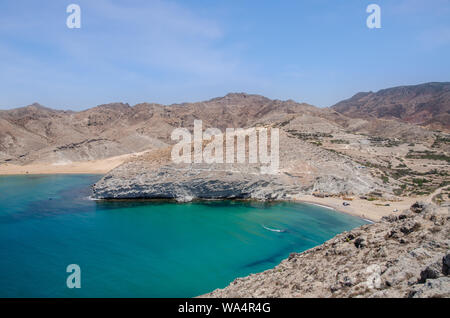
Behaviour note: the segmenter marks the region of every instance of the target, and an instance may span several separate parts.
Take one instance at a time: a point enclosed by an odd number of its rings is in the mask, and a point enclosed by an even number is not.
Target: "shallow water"
[[[292,252],[300,252],[322,243],[336,234],[367,223],[361,219],[313,205],[290,203],[270,203],[221,201],[180,204],[165,202],[103,202],[89,200],[90,186],[99,179],[99,175],[56,175],[52,176],[0,176],[0,297],[190,297],[200,295],[225,286],[238,277],[272,268]],[[66,267],[70,264],[78,264],[81,269],[81,289],[69,289],[66,285]]]

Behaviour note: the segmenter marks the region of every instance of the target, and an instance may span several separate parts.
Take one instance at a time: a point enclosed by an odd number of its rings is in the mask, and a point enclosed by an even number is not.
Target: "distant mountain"
[[[192,128],[195,119],[202,119],[204,127],[216,127],[222,129],[230,127],[246,127],[259,123],[283,121],[297,114],[320,114],[329,112],[310,105],[287,101],[272,100],[261,96],[242,93],[231,93],[227,95],[202,102],[167,105],[143,103],[132,106],[122,103],[114,103],[101,105],[79,112],[55,110],[44,107],[37,103],[24,107],[0,111],[0,162],[23,163],[38,162],[59,163],[100,159],[162,147],[171,143],[171,132],[178,127]]]
[[[0,164],[6,162],[23,164],[35,162],[60,163],[101,159],[163,147],[173,143],[170,136],[172,131],[178,127],[193,128],[194,119],[201,119],[204,127],[216,127],[223,130],[229,127],[239,128],[252,127],[263,125],[272,125],[301,135],[316,134],[320,135],[358,133],[415,140],[430,138],[431,132],[413,125],[377,119],[370,120],[349,118],[330,108],[320,108],[310,105],[289,100],[285,101],[270,99],[262,96],[243,93],[231,93],[224,96],[201,102],[166,105],[151,103],[143,103],[132,106],[122,103],[116,103],[101,105],[79,112],[49,109],[36,103],[26,107],[0,111]]]
[[[394,119],[409,123],[416,124],[434,129],[439,129],[450,130],[450,82],[433,82],[418,85],[402,86],[385,89],[375,92],[361,92],[346,100],[339,102],[330,108],[348,117],[368,119],[372,118],[385,119]]]

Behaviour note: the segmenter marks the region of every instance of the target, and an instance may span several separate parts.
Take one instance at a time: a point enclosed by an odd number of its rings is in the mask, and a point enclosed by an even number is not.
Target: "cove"
[[[102,177],[97,175],[32,175],[26,176],[0,176],[0,297],[194,297],[226,286],[236,278],[270,269],[294,252],[300,252],[320,244],[341,232],[366,224],[364,220],[314,205],[284,202],[268,203],[259,202],[215,201],[186,203],[130,201],[105,202],[89,200],[90,186]],[[70,264],[78,264],[81,269],[81,289],[69,289],[66,285],[66,267]]]

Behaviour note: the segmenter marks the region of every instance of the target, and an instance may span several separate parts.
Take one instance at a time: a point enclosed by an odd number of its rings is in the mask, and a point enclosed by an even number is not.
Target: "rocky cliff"
[[[293,253],[278,266],[264,272],[237,279],[224,289],[218,289],[202,297],[411,297],[415,298],[428,297],[450,297],[450,215],[449,208],[439,208],[421,203],[416,203],[408,210],[386,217],[380,222],[363,226],[337,236],[321,245],[301,253]]]
[[[171,161],[170,148],[149,153],[126,163],[111,171],[93,186],[93,197],[100,199],[120,199],[141,198],[154,199],[167,198],[182,201],[197,199],[254,199],[273,200],[288,199],[292,196],[300,193],[325,192],[331,194],[366,194],[373,191],[390,192],[391,188],[379,179],[374,177],[365,169],[360,169],[357,164],[348,157],[318,147],[281,131],[280,138],[280,161],[279,174],[261,174],[261,164],[237,163],[230,164],[182,163],[175,163]]]

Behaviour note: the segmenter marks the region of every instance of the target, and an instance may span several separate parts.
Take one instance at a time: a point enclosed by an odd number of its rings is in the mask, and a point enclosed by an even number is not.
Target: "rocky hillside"
[[[409,297],[417,298],[426,297],[450,297],[450,215],[448,207],[439,209],[434,206],[416,202],[410,209],[399,214],[383,218],[381,222],[360,227],[338,235],[325,243],[302,253],[294,253],[274,268],[264,272],[237,279],[224,289],[219,289],[201,297]]]
[[[194,119],[202,119],[204,127],[216,127],[222,129],[229,127],[247,127],[259,125],[274,125],[294,133],[303,133],[325,135],[348,132],[403,138],[407,141],[433,140],[434,136],[431,132],[412,125],[394,123],[389,121],[354,120],[331,109],[322,109],[307,104],[290,101],[271,100],[262,96],[239,93],[232,94],[202,102],[177,104],[167,106],[156,104],[144,103],[133,106],[121,103],[117,103],[102,105],[80,112],[54,110],[35,104],[17,109],[0,111],[0,163],[27,164],[39,162],[63,164],[69,162],[94,160],[152,149],[159,149],[171,144],[170,135],[174,128],[181,127],[192,128]]]
[[[338,112],[352,118],[363,118],[394,119],[409,123],[417,124],[432,128],[450,130],[450,82],[434,82],[424,84],[408,86],[402,86],[391,88],[381,90],[377,92],[361,92],[346,100],[340,102],[331,107]]]
[[[366,170],[359,168],[357,163],[347,157],[325,149],[287,133],[282,130],[280,136],[279,156],[280,160],[279,173],[275,174],[261,174],[261,164],[242,163],[225,164],[189,163],[175,163],[170,160],[170,148],[156,151],[143,155],[112,170],[93,186],[93,197],[100,199],[122,199],[139,198],[156,199],[165,198],[186,201],[194,199],[288,199],[297,194],[304,193],[323,192],[329,194],[366,194],[374,192],[392,193],[392,188]]]
[[[133,108],[126,104],[114,104],[102,105],[85,111],[77,112],[52,110],[38,104],[34,104],[26,107],[0,112],[0,161],[23,164],[35,162],[56,163],[62,163],[74,161],[83,161],[107,158],[118,155],[142,151],[154,147],[166,146],[166,144],[155,135],[140,132],[139,126],[149,115],[149,109]]]

